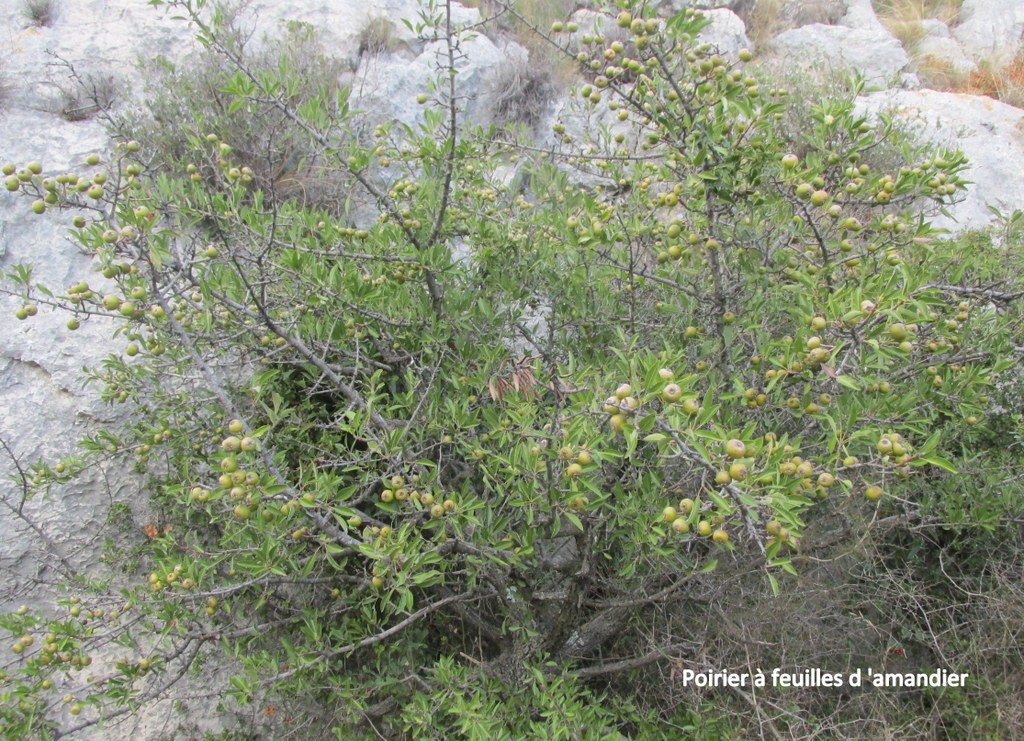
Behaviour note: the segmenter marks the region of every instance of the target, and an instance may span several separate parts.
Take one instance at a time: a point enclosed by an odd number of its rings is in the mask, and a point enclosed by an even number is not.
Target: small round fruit
[[[567,477],[571,478],[575,478],[579,477],[583,473],[583,469],[581,465],[577,463],[573,463],[566,467],[565,473]]]
[[[735,439],[731,439],[726,443],[725,450],[726,454],[731,458],[736,459],[745,457],[747,454],[746,446],[741,440]]]
[[[700,410],[699,402],[695,399],[691,398],[683,401],[682,408],[685,413],[692,416],[698,414]]]
[[[239,504],[234,508],[233,512],[236,518],[243,520],[248,520],[251,515],[251,511],[249,507],[243,504]]]
[[[712,540],[716,543],[720,544],[724,544],[729,542],[729,536],[727,532],[722,529],[718,529],[713,532],[712,536]]]
[[[796,167],[799,163],[799,158],[796,154],[788,153],[782,157],[781,163],[785,169],[792,169]]]
[[[241,440],[236,436],[232,435],[222,440],[221,446],[225,451],[236,452],[241,449]]]
[[[881,498],[884,492],[878,485],[871,485],[866,488],[864,492],[864,497],[870,501],[876,501]]]
[[[441,518],[445,514],[445,510],[442,504],[434,504],[430,509],[430,516],[435,519]]]
[[[693,508],[694,504],[693,500],[689,498],[685,498],[680,500],[678,507],[679,511],[684,515],[689,515]]]
[[[45,212],[46,208],[46,203],[42,200],[35,200],[31,205],[31,210],[36,214],[41,214]]]
[[[670,383],[665,386],[662,392],[662,396],[663,400],[670,403],[674,403],[680,399],[682,391],[678,384]]]
[[[732,480],[731,476],[729,472],[724,470],[721,470],[716,473],[715,478],[715,483],[724,486],[730,484]]]
[[[682,534],[688,533],[690,529],[689,522],[683,518],[676,518],[671,522],[672,529],[676,532]]]
[[[713,526],[711,524],[708,520],[701,520],[698,524],[697,529],[698,533],[702,536],[707,537],[711,535],[713,530]]]
[[[666,381],[671,380],[674,376],[673,370],[666,368],[661,368],[658,372],[661,379]]]
[[[678,518],[678,512],[674,507],[668,506],[663,509],[662,513],[662,517],[664,521],[670,523],[674,522]]]
[[[619,413],[611,416],[609,420],[609,424],[615,432],[620,432],[624,430],[628,420],[624,414]]]
[[[577,456],[577,463],[582,466],[590,465],[593,461],[591,454],[587,451],[581,451]]]
[[[777,538],[780,534],[782,530],[782,527],[780,522],[776,520],[772,520],[767,523],[765,528],[766,532],[769,536]]]
[[[627,383],[624,383],[619,385],[615,392],[615,397],[620,401],[628,397],[632,394],[632,389],[631,385]]]
[[[371,580],[372,587],[375,589],[380,589],[385,585],[385,580],[380,576],[374,576]]]
[[[818,475],[817,482],[818,486],[824,488],[829,488],[834,485],[836,480],[833,474],[826,472],[824,472]]]
[[[728,473],[732,480],[738,481],[742,481],[746,479],[748,475],[748,470],[746,465],[740,462],[734,462],[729,466]]]

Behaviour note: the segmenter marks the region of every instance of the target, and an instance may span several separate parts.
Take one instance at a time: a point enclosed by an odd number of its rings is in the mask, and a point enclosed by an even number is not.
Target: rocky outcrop
[[[977,64],[964,52],[963,48],[957,40],[953,38],[947,25],[938,19],[929,19],[919,23],[921,30],[925,35],[915,46],[914,51],[915,58],[925,65],[938,67],[948,70],[955,75],[966,75],[978,70]]]
[[[845,70],[856,70],[862,73],[869,85],[888,87],[893,82],[899,80],[901,74],[909,68],[910,60],[906,52],[895,38],[886,31],[882,32],[859,28],[814,24],[786,31],[774,38],[772,46],[773,55],[786,59],[800,60],[816,66],[824,63],[837,72]]]
[[[747,37],[744,23],[735,13],[727,9],[721,8],[707,11],[706,15],[712,22],[700,33],[700,40],[715,45],[723,55],[735,59],[741,49],[748,49],[752,45]]]
[[[978,61],[986,60],[995,66],[1000,66],[1014,59],[1024,47],[1024,4],[1018,0],[964,0],[959,13],[959,21],[952,34],[970,57]]]
[[[861,98],[860,104],[867,112],[892,111],[899,121],[923,139],[937,146],[963,150],[970,163],[964,177],[972,183],[964,199],[950,209],[950,216],[935,215],[934,224],[954,231],[982,229],[991,225],[996,218],[990,206],[1007,213],[1024,208],[1024,181],[1019,177],[1024,165],[1024,110],[1010,106],[987,97],[925,90],[905,91],[878,92]]]

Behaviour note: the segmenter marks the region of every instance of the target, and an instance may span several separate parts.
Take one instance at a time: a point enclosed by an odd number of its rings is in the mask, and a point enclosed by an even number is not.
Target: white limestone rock
[[[903,122],[925,140],[938,146],[961,149],[969,158],[969,167],[963,177],[972,182],[965,199],[951,208],[951,219],[939,214],[934,220],[934,224],[955,231],[982,229],[991,225],[995,218],[990,205],[1005,213],[1024,208],[1024,181],[1019,177],[1024,168],[1024,111],[987,97],[929,90],[903,91],[882,92],[862,97],[858,102],[865,112],[894,111],[898,120]]]

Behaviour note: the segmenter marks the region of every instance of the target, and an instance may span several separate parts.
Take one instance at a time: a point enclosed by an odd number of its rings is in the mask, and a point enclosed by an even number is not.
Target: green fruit
[[[811,194],[810,199],[813,206],[821,206],[826,203],[829,197],[828,193],[823,190],[816,190]]]
[[[26,165],[26,169],[32,174],[37,175],[41,173],[42,169],[42,164],[36,161],[32,161]]]
[[[682,392],[680,387],[674,383],[670,383],[665,386],[662,392],[662,399],[667,402],[672,403],[679,400]]]
[[[663,508],[662,517],[664,521],[670,523],[674,522],[677,518],[678,514],[675,508],[670,506]]]
[[[735,439],[730,439],[725,446],[725,453],[731,458],[736,459],[745,457],[747,454],[746,446],[741,440]]]
[[[870,501],[876,501],[881,498],[884,492],[878,485],[871,485],[866,488],[863,495]]]
[[[5,188],[9,191],[13,192],[18,190],[20,186],[20,180],[15,176],[10,176],[5,179]]]
[[[40,214],[44,213],[46,209],[46,205],[45,201],[41,200],[35,200],[31,205],[31,210],[36,214]]]

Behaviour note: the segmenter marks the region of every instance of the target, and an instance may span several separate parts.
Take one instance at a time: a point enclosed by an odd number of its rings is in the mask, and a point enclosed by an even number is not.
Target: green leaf
[[[917,460],[930,464],[952,473],[957,473],[956,467],[948,460],[939,456],[926,456]],[[914,465],[920,465],[916,460]]]
[[[838,375],[835,379],[840,385],[855,391],[860,390],[860,386],[855,379],[852,378],[848,375]]]

